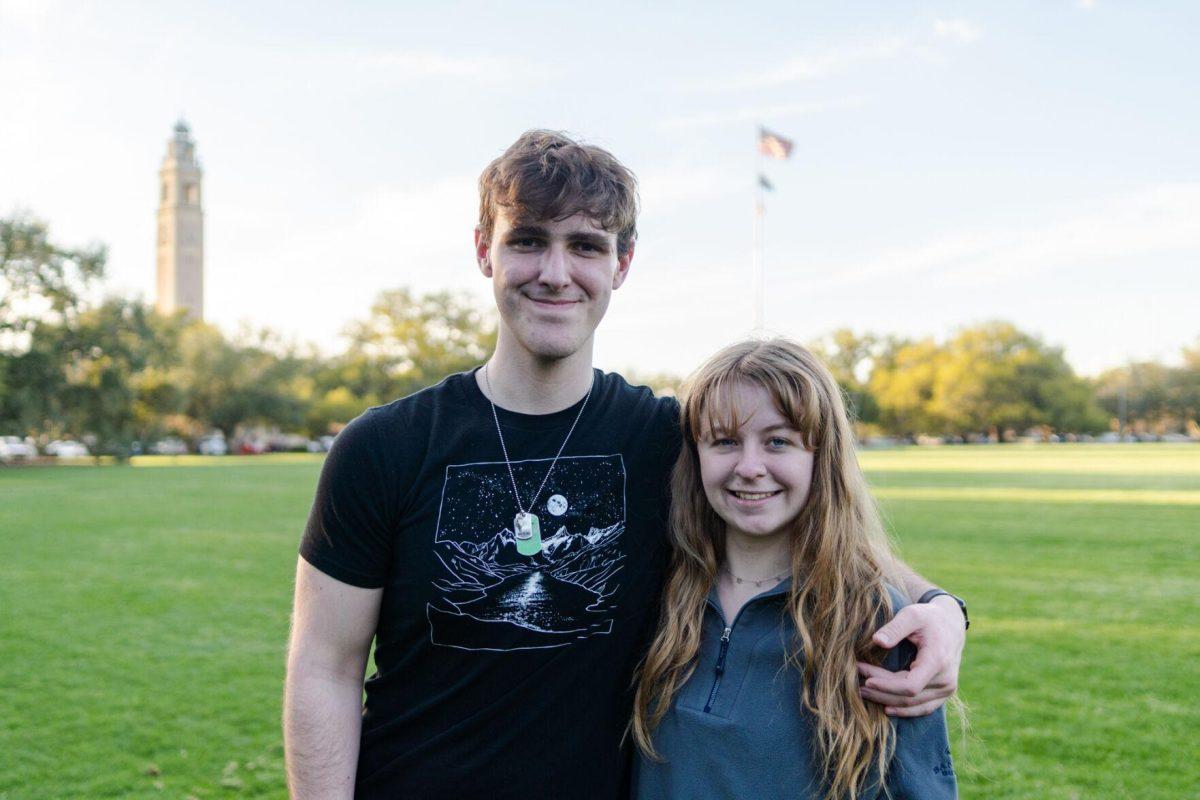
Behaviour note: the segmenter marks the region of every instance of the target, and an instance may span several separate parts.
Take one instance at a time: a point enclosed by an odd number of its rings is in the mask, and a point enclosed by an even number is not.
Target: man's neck
[[[539,359],[520,347],[506,347],[502,337],[493,355],[484,368],[476,373],[476,380],[482,392],[496,405],[508,410],[528,414],[549,414],[569,407],[581,400],[591,387],[593,378],[591,341],[573,355],[560,359]]]

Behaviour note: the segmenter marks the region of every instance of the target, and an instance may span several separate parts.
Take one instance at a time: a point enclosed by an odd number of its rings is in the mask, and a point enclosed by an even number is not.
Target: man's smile
[[[566,308],[577,304],[583,301],[577,299],[550,297],[538,297],[527,295],[525,296],[539,307],[552,308]]]

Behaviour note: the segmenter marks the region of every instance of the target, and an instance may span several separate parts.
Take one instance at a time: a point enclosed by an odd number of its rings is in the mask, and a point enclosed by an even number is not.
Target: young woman
[[[672,478],[672,534],[675,547],[659,628],[640,673],[632,732],[641,752],[633,795],[640,800],[687,798],[782,798],[936,800],[957,797],[943,711],[921,718],[892,720],[859,695],[858,660],[901,669],[913,653],[908,645],[885,652],[872,645],[871,633],[906,602],[889,581],[892,558],[877,512],[856,460],[852,431],[839,388],[825,367],[804,347],[779,339],[740,343],[720,351],[689,380],[682,406],[683,448]]]

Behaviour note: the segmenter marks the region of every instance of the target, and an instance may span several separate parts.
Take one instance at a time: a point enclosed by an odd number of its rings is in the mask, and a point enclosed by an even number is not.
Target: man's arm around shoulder
[[[358,588],[327,576],[300,557],[298,561],[291,636],[289,643],[283,712],[285,754],[290,796],[297,800],[353,797],[362,719],[362,690],[367,658],[378,618],[382,589]]]
[[[965,620],[963,612],[952,598],[945,596],[937,597],[928,603],[916,604],[917,599],[935,586],[901,562],[894,562],[896,574],[913,603],[902,608],[893,619],[874,634],[875,644],[890,649],[906,638],[918,646],[917,656],[908,669],[893,673],[881,667],[859,662],[859,672],[865,683],[859,690],[864,698],[884,706],[889,715],[908,717],[927,715],[939,708],[956,692],[965,638]]]

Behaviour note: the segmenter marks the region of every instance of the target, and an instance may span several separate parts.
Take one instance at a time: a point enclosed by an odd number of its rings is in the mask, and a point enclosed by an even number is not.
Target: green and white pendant
[[[522,512],[516,515],[514,519],[514,531],[518,553],[527,556],[534,556],[541,552],[540,523],[538,517],[532,513]]]

